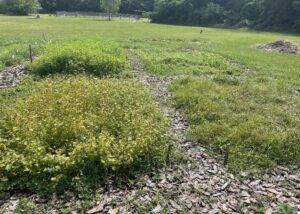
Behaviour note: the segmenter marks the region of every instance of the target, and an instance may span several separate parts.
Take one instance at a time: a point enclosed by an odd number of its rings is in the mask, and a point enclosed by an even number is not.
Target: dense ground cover
[[[29,95],[18,98],[11,104],[1,109],[0,133],[0,174],[1,180],[0,191],[15,189],[29,189],[44,192],[60,191],[74,183],[90,179],[97,183],[96,180],[107,175],[109,171],[118,172],[126,170],[127,176],[131,167],[139,168],[164,157],[167,139],[167,121],[141,84],[127,80],[118,80],[112,79],[102,80],[83,77],[71,77],[69,78],[56,78],[52,80],[46,80],[39,83],[31,90]]]
[[[175,75],[179,78],[169,88],[174,94],[173,105],[182,111],[192,126],[187,137],[208,147],[212,153],[227,159],[229,169],[238,174],[242,171],[260,172],[271,169],[279,165],[295,168],[300,166],[299,153],[300,61],[298,55],[266,52],[255,47],[257,44],[268,43],[281,39],[300,43],[300,37],[296,35],[224,29],[202,28],[203,32],[197,27],[190,27],[159,25],[141,22],[115,21],[110,22],[91,18],[68,18],[44,17],[37,19],[30,17],[12,17],[0,16],[0,68],[28,60],[28,44],[32,44],[35,55],[46,54],[38,59],[36,64],[44,64],[48,59],[44,48],[45,43],[54,48],[51,44],[65,44],[76,39],[102,42],[102,38],[107,38],[118,44],[123,50],[140,57],[147,73],[163,76]],[[155,130],[154,126],[164,123],[159,111],[155,108],[155,115],[150,114],[150,118],[142,116],[136,118],[154,119],[153,123],[144,127],[142,121],[136,121],[121,115],[118,109],[128,109],[118,100],[130,99],[137,108],[130,113],[147,111],[154,108],[154,104],[142,87],[132,82],[101,80],[98,85],[92,80],[84,78],[82,82],[76,79],[80,87],[69,87],[65,83],[48,80],[43,83],[34,82],[31,77],[21,86],[14,89],[1,91],[0,104],[3,108],[16,105],[15,109],[5,110],[6,119],[2,121],[2,148],[13,147],[17,140],[35,141],[34,146],[44,149],[38,142],[61,134],[52,129],[47,130],[48,120],[40,120],[36,117],[45,104],[56,107],[64,104],[52,101],[62,94],[70,94],[62,98],[70,115],[57,114],[70,124],[64,139],[73,138],[75,133],[69,130],[77,129],[81,136],[91,140],[96,134],[94,129],[90,133],[73,123],[73,118],[87,122],[84,118],[77,117],[80,113],[69,107],[80,104],[83,110],[83,102],[92,104],[87,109],[95,115],[94,109],[102,101],[111,107],[116,104],[115,111],[103,110],[111,115],[121,116],[113,124],[105,123],[108,130],[115,129],[110,126],[125,127],[124,132],[118,132],[121,141],[130,142],[134,139],[125,137],[129,135],[127,128],[134,126],[142,139]],[[2,171],[9,178],[5,184],[9,186],[15,179],[13,168],[3,168],[14,157],[7,153],[2,160]],[[64,181],[65,172],[73,169],[66,166],[53,169],[50,162],[49,172],[58,172]],[[108,168],[128,162],[109,160]],[[39,171],[34,171],[35,181],[48,182],[39,176]],[[62,122],[53,117],[51,124],[60,126]],[[101,97],[105,91],[113,104]],[[163,136],[154,134],[155,142],[161,141]],[[16,150],[15,157],[21,157],[24,150]],[[56,49],[53,53],[53,59],[61,51]],[[105,89],[112,86],[108,84],[116,84],[112,91]],[[63,157],[66,148],[58,150]],[[33,183],[28,183],[29,188],[36,189]],[[13,120],[15,114],[23,120]],[[74,98],[73,90],[81,96]],[[24,187],[24,183],[17,183],[13,185]],[[92,43],[88,48],[93,56]],[[55,93],[58,86],[63,93]],[[120,59],[125,60],[124,54],[120,53]],[[159,151],[153,150],[150,155],[155,155]],[[53,97],[47,101],[42,101],[46,97]],[[29,121],[28,125],[24,125],[21,121]],[[75,103],[71,102],[72,98],[79,100]],[[75,149],[76,145],[71,144],[71,150]],[[39,87],[51,89],[47,92]],[[17,165],[21,168],[27,164],[26,160],[24,165]],[[30,162],[29,167],[34,166],[34,162]],[[27,148],[26,143],[19,146]],[[98,97],[98,102],[91,98]],[[135,156],[132,163],[139,158]],[[24,169],[19,172],[27,173]],[[140,131],[139,127],[146,128]],[[17,58],[15,53],[20,53]],[[87,98],[82,94],[88,94]],[[8,139],[14,139],[11,143]],[[90,97],[93,102],[89,102]]]
[[[276,82],[265,79],[254,80],[248,79],[240,83],[229,78],[224,79],[216,78],[212,80],[193,78],[186,78],[178,81],[173,84],[171,88],[175,93],[175,105],[180,109],[182,109],[189,119],[191,126],[189,137],[194,140],[208,146],[219,153],[226,157],[230,168],[236,172],[243,171],[248,171],[257,172],[258,169],[264,169],[273,168],[277,165],[294,165],[299,167],[300,159],[299,129],[300,125],[299,115],[300,103],[297,92],[288,88],[280,82]]]
[[[36,60],[34,62],[31,68],[34,74],[45,76],[51,74],[77,74],[84,73],[99,76],[115,75],[120,73],[124,70],[126,63],[126,59],[124,54],[117,44],[112,42],[98,39],[99,40],[86,40],[70,41],[62,43],[56,44],[51,43],[46,45],[45,46],[44,54]]]

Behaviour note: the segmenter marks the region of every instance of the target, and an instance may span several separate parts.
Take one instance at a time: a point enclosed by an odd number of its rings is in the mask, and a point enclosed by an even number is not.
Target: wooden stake
[[[170,158],[173,146],[170,142],[167,149],[167,154],[166,161],[168,165],[170,162]]]
[[[44,42],[47,42],[47,40],[44,32],[43,31],[42,35]]]
[[[227,166],[228,164],[229,159],[229,155],[230,149],[228,145],[225,150],[224,159],[224,165]]]
[[[33,60],[32,47],[30,43],[29,47],[29,51],[30,61],[32,64]]]

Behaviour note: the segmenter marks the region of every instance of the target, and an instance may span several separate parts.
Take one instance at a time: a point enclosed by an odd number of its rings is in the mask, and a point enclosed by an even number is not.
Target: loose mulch
[[[12,87],[17,86],[27,74],[27,72],[24,65],[16,65],[11,67],[10,67],[0,73],[0,90]]]

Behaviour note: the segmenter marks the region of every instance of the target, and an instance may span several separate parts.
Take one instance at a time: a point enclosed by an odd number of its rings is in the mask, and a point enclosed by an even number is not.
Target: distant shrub
[[[182,110],[187,116],[191,125],[190,138],[201,143],[209,145],[215,151],[223,155],[229,152],[229,166],[233,171],[248,170],[254,172],[258,169],[266,169],[275,167],[277,165],[292,165],[299,166],[300,162],[300,143],[299,145],[300,134],[299,130],[300,124],[300,103],[295,92],[285,85],[281,83],[264,82],[258,83],[249,80],[241,84],[232,84],[232,82],[217,80],[218,84],[211,80],[186,78],[177,81],[171,88],[175,93],[175,105]]]
[[[167,121],[141,84],[132,81],[108,79],[101,80],[84,77],[72,77],[62,79],[46,80],[38,83],[29,96],[18,98],[13,105],[1,110],[0,131],[0,191],[7,190],[14,188],[29,189],[48,192],[64,189],[82,178],[100,178],[109,172],[120,173],[125,172],[136,167],[142,167],[161,158],[165,150]]]
[[[57,74],[55,73],[66,74],[72,74],[85,73],[94,75],[99,76],[112,75],[120,73],[125,67],[126,63],[125,56],[122,52],[118,45],[112,42],[100,40],[95,41],[93,40],[85,40],[81,41],[75,41],[53,44],[48,44],[45,49],[45,54],[40,57],[34,62],[32,66],[32,70],[34,74],[42,75]]]

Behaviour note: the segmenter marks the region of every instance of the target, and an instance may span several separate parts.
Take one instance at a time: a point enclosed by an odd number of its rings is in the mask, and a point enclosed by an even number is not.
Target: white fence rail
[[[109,15],[108,13],[90,12],[74,12],[60,11],[56,11],[56,15],[58,16],[73,17],[108,17]],[[143,17],[139,15],[127,14],[111,14],[111,17],[114,18],[120,18],[120,19],[124,18],[135,19],[137,20],[142,18]]]

